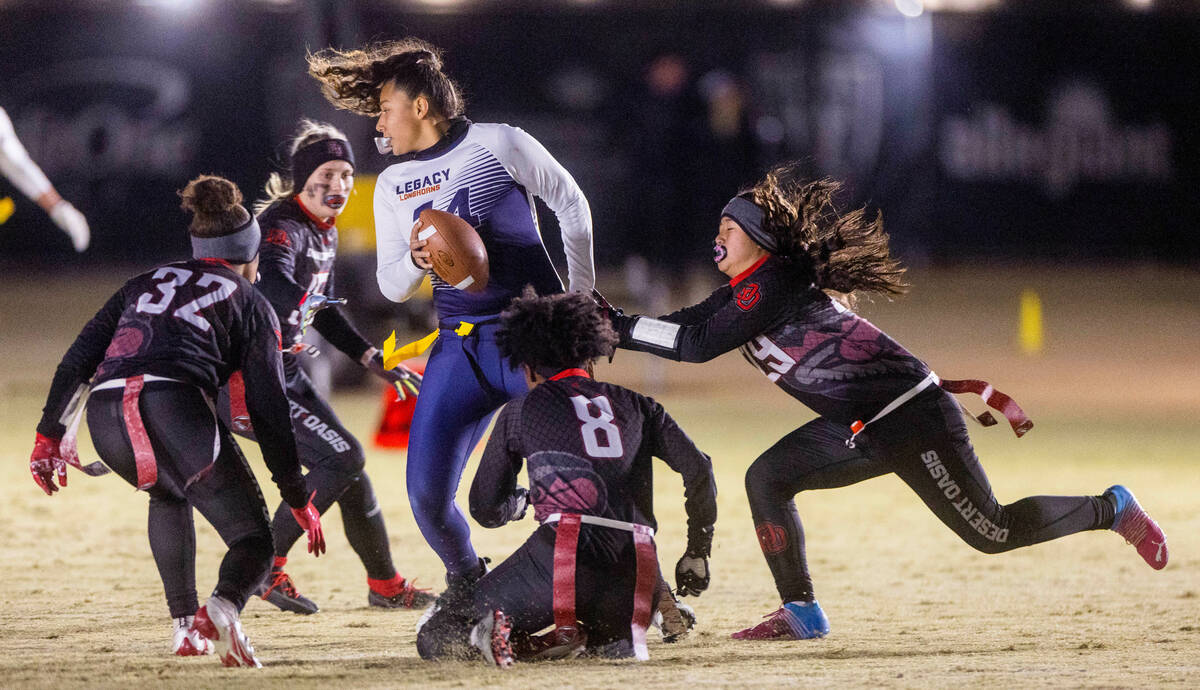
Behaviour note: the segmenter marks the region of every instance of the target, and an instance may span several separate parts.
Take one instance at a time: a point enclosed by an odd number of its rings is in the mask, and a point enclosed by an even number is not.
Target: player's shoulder
[[[298,238],[302,237],[309,226],[309,221],[297,204],[289,198],[275,202],[258,214],[256,218],[263,236],[263,242],[287,247],[292,245]]]
[[[466,139],[500,155],[512,150],[526,147],[533,139],[529,134],[519,127],[503,123],[473,123]]]

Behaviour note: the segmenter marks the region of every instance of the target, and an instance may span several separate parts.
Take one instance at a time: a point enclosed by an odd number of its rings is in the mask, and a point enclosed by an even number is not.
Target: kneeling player
[[[234,370],[244,371],[247,410],[258,434],[264,459],[293,517],[309,535],[309,551],[317,555],[325,549],[318,513],[311,502],[300,467],[283,380],[278,321],[268,301],[249,284],[257,272],[260,232],[254,219],[240,204],[242,196],[230,180],[202,175],[181,192],[184,207],[196,215],[190,227],[194,259],[164,265],[129,280],[88,323],[58,366],[38,430],[30,465],[34,481],[50,496],[66,483],[66,463],[78,464],[73,443],[81,399],[92,381],[87,413],[93,444],[106,465],[127,482],[149,495],[148,537],[174,623],[174,653],[183,656],[207,654],[215,650],[225,666],[260,666],[240,624],[240,610],[267,574],[271,564],[272,536],[267,507],[253,474],[227,428],[213,414],[213,399]],[[195,585],[194,507],[210,522],[228,546],[212,596],[199,609]],[[82,468],[94,475],[106,471],[98,466]]]
[[[532,389],[525,397],[510,402],[498,418],[470,492],[470,514],[484,526],[497,527],[521,517],[530,502],[540,526],[519,550],[481,579],[468,602],[443,601],[418,633],[418,650],[423,658],[470,657],[481,651],[487,661],[506,667],[515,659],[554,658],[575,655],[587,649],[609,656],[647,658],[645,633],[657,593],[658,567],[652,536],[656,525],[652,507],[652,456],[658,456],[684,477],[689,546],[675,569],[679,587],[697,595],[709,585],[708,562],[716,513],[716,492],[711,464],[657,402],[622,387],[593,380],[588,371],[594,358],[610,354],[617,338],[591,298],[577,292],[539,298],[529,289],[504,312],[496,339],[503,355],[522,365]],[[515,485],[524,458],[529,462],[530,491]],[[552,624],[555,630],[540,636],[533,635]]]

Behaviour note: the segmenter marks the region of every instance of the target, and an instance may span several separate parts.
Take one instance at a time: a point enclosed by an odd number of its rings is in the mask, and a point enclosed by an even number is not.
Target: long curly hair
[[[836,206],[834,199],[841,189],[841,183],[831,179],[807,180],[801,176],[798,163],[784,163],[771,169],[761,181],[740,193],[764,211],[763,228],[779,241],[779,254],[809,274],[818,288],[848,295],[852,301],[854,292],[864,292],[891,295],[904,294],[908,286],[903,279],[905,268],[890,253],[881,213],[869,217],[865,207],[842,214]]]
[[[566,369],[575,368],[588,368],[596,358],[610,355],[619,340],[609,321],[589,295],[573,292],[539,297],[533,288],[527,286],[521,297],[514,299],[502,313],[496,339],[500,352],[517,364],[527,365],[537,373],[547,377]]]
[[[440,49],[415,36],[402,39],[373,43],[360,49],[343,51],[331,48],[307,54],[308,74],[320,82],[322,94],[335,107],[371,117],[380,115],[379,95],[384,85],[391,81],[412,100],[422,95],[427,97],[433,110],[447,118],[457,117],[464,112],[464,104],[460,89],[443,71]]]

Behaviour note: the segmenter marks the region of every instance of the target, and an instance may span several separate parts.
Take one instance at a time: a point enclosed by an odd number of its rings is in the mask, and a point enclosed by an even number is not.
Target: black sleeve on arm
[[[512,515],[511,500],[523,459],[517,443],[517,430],[521,400],[513,400],[501,412],[486,446],[469,493],[469,508],[471,516],[484,527],[493,528],[502,526],[510,520]]]
[[[792,297],[784,284],[765,275],[757,284],[756,298],[750,303],[739,302],[729,286],[722,287],[703,303],[695,306],[710,310],[704,320],[686,324],[674,323],[669,316],[662,319],[652,319],[642,316],[630,318],[624,323],[619,324],[620,347],[643,351],[679,361],[704,362],[743,345],[774,325]],[[693,317],[703,312],[699,309],[687,315]]]
[[[288,243],[284,244],[274,241],[263,241],[260,246],[259,280],[255,287],[266,296],[277,312],[285,318],[297,308],[308,291],[294,281],[296,253],[297,248],[302,246],[302,233],[299,226],[288,223],[280,223],[278,227],[264,228],[264,231],[273,230],[282,230],[286,235]]]
[[[309,497],[301,470],[291,418],[290,407],[286,396],[279,340],[279,327],[277,319],[266,303],[260,298],[252,301],[247,327],[248,340],[244,342],[241,369],[245,384],[246,405],[264,460],[283,499],[291,507],[299,509],[306,505]]]
[[[692,325],[704,322],[720,309],[730,298],[731,288],[726,284],[716,290],[707,298],[701,302],[660,317],[658,319],[684,325]]]
[[[114,294],[85,326],[64,356],[57,368],[37,431],[48,438],[61,439],[65,432],[62,416],[79,387],[89,381],[104,358],[125,307],[125,287]]]
[[[707,555],[711,546],[712,530],[717,516],[716,489],[711,459],[696,446],[659,403],[648,398],[642,398],[646,408],[646,420],[645,437],[651,440],[653,454],[661,459],[682,476],[685,489],[685,510],[688,516],[688,549]]]
[[[364,353],[372,346],[342,314],[339,307],[334,306],[322,309],[314,316],[313,325],[322,337],[338,349],[357,362],[361,359]]]

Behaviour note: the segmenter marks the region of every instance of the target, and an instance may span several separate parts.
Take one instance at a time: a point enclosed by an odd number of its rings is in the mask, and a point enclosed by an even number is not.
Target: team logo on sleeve
[[[758,303],[761,297],[761,292],[757,283],[749,283],[740,288],[735,298],[737,306],[744,311],[749,311]]]
[[[284,247],[290,247],[291,245],[290,239],[285,231],[279,228],[275,228],[270,230],[265,238],[266,242]]]

